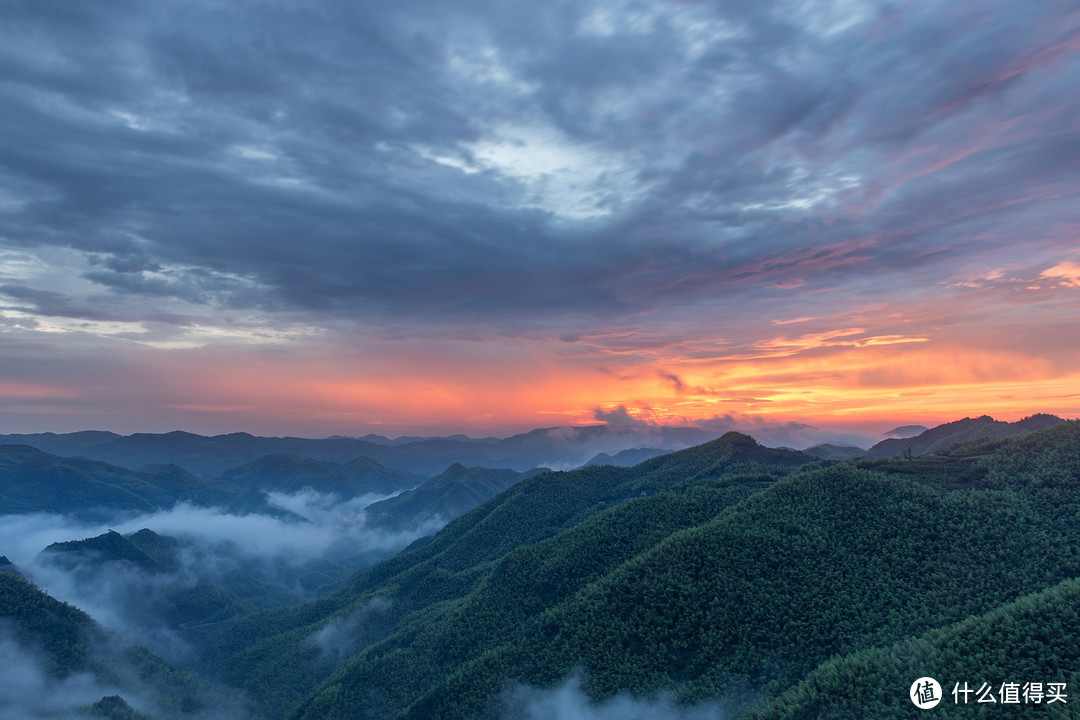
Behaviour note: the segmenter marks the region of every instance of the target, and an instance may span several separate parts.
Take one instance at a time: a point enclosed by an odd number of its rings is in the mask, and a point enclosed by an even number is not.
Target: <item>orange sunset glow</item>
[[[114,58],[73,59],[65,65],[81,89],[44,79],[29,49],[4,93],[8,151],[0,161],[0,432],[107,430],[271,433],[303,436],[464,433],[503,436],[535,428],[592,424],[798,430],[793,444],[840,438],[865,446],[897,424],[933,424],[985,413],[1007,421],[1035,413],[1080,416],[1080,154],[1076,128],[1077,14],[1023,18],[1023,33],[979,3],[957,5],[941,45],[920,46],[943,18],[915,9],[893,13],[857,2],[843,12],[807,4],[783,40],[734,29],[715,7],[687,3],[624,27],[584,14],[559,31],[582,56],[512,35],[518,31],[441,10],[427,17],[387,10],[388,46],[419,64],[406,74],[385,56],[330,56],[333,41],[315,52],[288,33],[259,38],[268,53],[246,70],[207,47],[200,71],[165,46],[142,46],[137,72]],[[57,44],[47,57],[76,57],[82,45]]]

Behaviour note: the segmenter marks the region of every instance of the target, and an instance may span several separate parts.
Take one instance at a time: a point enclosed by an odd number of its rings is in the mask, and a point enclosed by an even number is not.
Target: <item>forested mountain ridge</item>
[[[613,452],[642,445],[644,438],[653,446],[675,450],[716,438],[716,431],[691,427],[626,428],[609,425],[585,426],[537,429],[504,438],[473,439],[462,436],[435,438],[404,438],[391,442],[342,437],[316,439],[289,437],[262,437],[244,433],[204,436],[182,431],[163,433],[139,433],[123,436],[114,433],[90,431],[66,434],[49,433],[0,435],[0,445],[25,444],[55,455],[92,458],[128,468],[139,468],[154,464],[175,464],[200,477],[208,478],[269,455],[284,454],[343,464],[364,456],[392,469],[430,477],[442,472],[455,462],[468,466],[508,468],[521,472],[542,466],[577,467],[601,451]]]
[[[52,512],[57,513],[83,513],[104,507],[127,511],[149,512],[195,497],[207,487],[191,474],[176,466],[161,466],[139,471],[130,470],[96,460],[55,456],[25,445],[2,445],[0,449],[0,513]]]
[[[776,462],[772,474],[742,475],[755,451],[773,453],[738,435],[627,469],[604,468],[543,475],[524,481],[458,519],[428,543],[358,574],[347,591],[280,614],[243,621],[219,644],[218,666],[230,680],[247,684],[274,717],[498,717],[501,692],[514,683],[551,688],[579,668],[592,698],[674,689],[685,702],[723,698],[734,714],[767,707],[830,660],[940,631],[1080,576],[1080,423],[1068,422],[1017,438],[991,441],[937,459],[860,461],[831,465]],[[312,638],[366,611],[375,628],[330,665],[321,664]],[[535,494],[538,506],[555,505],[539,517],[512,509]],[[743,462],[709,462],[708,455],[740,455]],[[906,686],[882,690],[907,698]],[[832,696],[815,701],[821,706],[842,701]]]
[[[366,508],[369,521],[376,525],[404,529],[418,528],[439,519],[446,521],[464,513],[523,479],[548,471],[547,469],[536,469],[526,472],[518,472],[509,469],[467,468],[459,464],[454,464],[442,473],[415,487],[390,498],[374,503]]]
[[[888,720],[926,716],[902,693],[894,691],[925,675],[939,680],[943,702],[933,710],[934,716],[961,720],[975,716],[980,687],[987,687],[995,702],[988,705],[997,713],[1009,712],[1001,703],[1005,683],[1014,683],[1018,701],[1010,714],[1064,717],[1075,717],[1076,690],[1080,685],[1080,580],[1071,578],[1042,591],[1027,595],[982,615],[968,617],[959,623],[890,645],[871,648],[826,661],[778,698],[751,712],[745,720],[797,720],[803,718],[866,720]],[[1026,683],[1038,683],[1044,693],[1054,683],[1064,683],[1065,700],[1052,701],[1047,694],[1036,703],[1023,695]]]
[[[774,476],[783,476],[816,460],[795,451],[764,448],[746,435],[731,433],[703,445],[651,459],[632,468],[605,466],[543,474],[524,480],[452,522],[429,542],[358,574],[342,594],[306,606],[240,622],[233,636],[222,639],[222,653],[240,653],[223,663],[229,681],[261,683],[261,673],[271,673],[278,679],[272,689],[276,702],[286,702],[292,690],[282,679],[287,672],[273,664],[279,660],[295,668],[304,683],[331,668],[313,666],[313,649],[307,639],[316,629],[305,626],[336,611],[346,617],[374,599],[392,595],[392,606],[381,615],[380,622],[389,629],[410,616],[412,621],[469,595],[486,582],[512,551],[547,540],[596,516],[596,524],[615,532],[607,543],[582,542],[579,550],[552,566],[551,572],[578,578],[567,582],[563,593],[588,580],[586,556],[600,552],[594,562],[602,569],[632,549],[643,547],[697,517],[699,521],[719,509],[766,486]],[[272,636],[285,631],[284,637],[272,638],[245,651],[236,637]],[[655,529],[648,530],[645,518],[656,508]],[[272,650],[280,639],[291,648],[280,655]],[[669,490],[683,498],[669,504],[670,497],[654,497]],[[417,644],[405,652],[422,652]],[[536,610],[535,600],[526,605]]]
[[[109,510],[143,514],[169,508],[183,502],[204,506],[219,506],[237,514],[260,513],[291,518],[297,522],[304,519],[268,503],[267,492],[296,493],[306,488],[345,499],[365,495],[388,495],[420,484],[424,478],[387,468],[367,458],[356,458],[344,464],[297,458],[293,456],[268,456],[231,470],[214,479],[200,479],[176,465],[147,466],[139,470],[131,470],[98,460],[56,456],[26,445],[0,445],[0,514],[44,512],[92,516],[107,515]]]
[[[987,415],[964,419],[940,425],[909,438],[892,438],[881,441],[867,451],[866,456],[872,458],[892,457],[904,454],[915,456],[933,453],[947,452],[956,444],[974,442],[985,439],[998,439],[1020,435],[1039,430],[1064,422],[1060,417],[1047,414],[1036,414],[1011,423],[998,421]]]
[[[293,493],[309,488],[317,492],[332,494],[345,498],[366,495],[387,495],[415,487],[424,481],[423,477],[409,473],[393,470],[367,457],[359,457],[342,464],[285,454],[265,456],[246,464],[227,470],[212,481],[214,483],[270,491]]]
[[[7,668],[25,683],[23,697],[4,697],[3,717],[84,717],[88,715],[146,718],[144,714],[125,713],[128,704],[115,697],[118,692],[130,699],[139,698],[140,704],[151,708],[152,716],[161,720],[217,716],[248,717],[248,708],[234,693],[174,667],[142,649],[124,643],[77,608],[52,598],[27,580],[13,573],[0,572],[0,645],[20,660],[17,667]]]

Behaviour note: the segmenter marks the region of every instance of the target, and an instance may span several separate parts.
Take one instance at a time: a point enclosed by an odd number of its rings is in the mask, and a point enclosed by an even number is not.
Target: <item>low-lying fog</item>
[[[235,515],[224,510],[181,504],[169,510],[135,516],[116,517],[106,522],[89,522],[61,515],[46,513],[0,516],[0,554],[6,554],[22,573],[55,598],[73,604],[125,639],[134,641],[175,663],[191,660],[190,632],[199,626],[225,621],[252,609],[302,600],[327,591],[357,570],[392,555],[420,537],[436,532],[445,521],[436,518],[415,531],[396,531],[368,526],[364,507],[387,497],[372,495],[345,500],[305,490],[295,494],[269,493],[271,505],[289,512],[278,518],[263,514]],[[125,561],[104,562],[92,555],[40,552],[54,542],[88,539],[113,530],[127,536],[144,528],[179,541],[175,565],[166,571],[159,567],[147,568]],[[228,591],[220,597],[204,597],[217,587],[246,596],[242,605],[233,601]],[[184,597],[185,608],[178,609],[177,596],[198,587],[199,598]],[[205,618],[187,606],[201,602],[207,606]]]

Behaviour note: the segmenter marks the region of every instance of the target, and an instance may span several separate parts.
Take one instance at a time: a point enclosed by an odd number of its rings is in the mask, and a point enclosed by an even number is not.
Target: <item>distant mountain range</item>
[[[228,471],[217,478],[201,479],[175,465],[149,465],[140,470],[132,470],[97,460],[53,455],[25,445],[0,445],[0,514],[44,512],[93,517],[103,516],[103,511],[145,513],[170,508],[182,502],[208,507],[213,506],[238,515],[261,513],[278,517],[290,516],[299,522],[304,519],[269,504],[267,492],[294,493],[306,488],[345,499],[365,495],[388,495],[414,487],[423,481],[422,477],[389,469],[368,458],[359,458],[343,465],[285,455],[267,456]]]
[[[1011,438],[958,446],[952,454],[821,463],[802,452],[765,448],[739,433],[626,468],[603,465],[525,479],[452,522],[429,541],[362,572],[333,597],[262,617],[252,615],[225,629],[213,666],[250,692],[265,715],[303,720],[331,717],[407,719],[541,717],[527,707],[506,715],[507,687],[522,687],[526,704],[546,695],[573,717],[569,678],[582,678],[582,703],[617,716],[663,717],[663,711],[635,713],[634,699],[674,692],[692,717],[712,713],[734,718],[914,718],[908,690],[912,680],[926,674],[949,681],[991,677],[995,683],[1033,678],[1070,683],[1080,669],[1078,594],[1080,531],[1074,520],[1080,508],[1080,423],[1070,421]],[[322,638],[367,616],[380,607],[378,631],[351,646],[337,664],[322,667],[312,638]]]
[[[355,574],[336,561],[261,564],[239,555],[227,567],[209,544],[143,529],[51,544],[31,568],[63,585],[118,587],[109,609],[149,632],[158,621],[196,647],[194,667],[245,692],[253,718],[493,718],[538,716],[536,709],[507,714],[505,703],[581,687],[585,702],[605,710],[672,692],[693,716],[697,702],[722,703],[725,718],[908,717],[910,680],[925,674],[951,680],[1032,678],[1049,682],[1080,677],[1080,527],[1080,423],[1038,414],[1014,424],[972,417],[862,450],[827,444],[807,452],[765,447],[739,432],[672,453],[646,448],[592,455],[590,465],[567,471],[497,469],[453,463],[427,480],[365,456],[337,461],[274,452],[201,479],[174,464],[128,469],[99,460],[61,457],[24,445],[0,446],[0,513],[85,510],[105,500],[139,512],[183,501],[288,513],[266,504],[267,493],[313,488],[340,499],[390,491],[399,494],[368,507],[356,524],[382,534],[456,516],[442,530]],[[0,556],[0,619],[56,681],[86,672],[103,686],[89,701],[110,717],[134,717],[117,691],[137,706],[148,697],[143,687],[107,684],[109,668],[95,649],[106,636],[86,615],[43,594]],[[125,653],[136,666],[175,680],[148,695],[218,697],[150,656]],[[139,706],[161,720],[189,715]],[[635,454],[662,453],[625,468]]]
[[[599,453],[587,462],[584,466],[605,465],[613,465],[623,467],[629,467],[671,451],[652,448],[632,448],[610,455],[606,453]]]
[[[441,438],[399,438],[393,441],[383,437],[310,439],[289,437],[258,437],[246,433],[206,436],[179,431],[160,434],[140,433],[124,436],[108,432],[90,431],[62,434],[47,433],[0,435],[0,445],[24,444],[58,456],[72,456],[100,460],[131,469],[152,465],[174,464],[202,478],[212,477],[269,455],[286,455],[345,464],[364,456],[390,469],[430,478],[456,463],[469,467],[509,468],[521,472],[537,467],[568,468],[582,466],[599,453],[615,453],[632,448],[647,446],[670,451],[706,442],[720,433],[693,427],[625,428],[605,425],[579,427],[543,428],[501,439],[486,438],[478,440],[459,435]]]
[[[930,429],[922,425],[903,425],[895,428],[883,434],[882,437],[887,439],[892,438],[906,438],[916,436]]]
[[[224,472],[213,482],[268,491],[295,493],[305,488],[342,497],[353,497],[367,495],[387,495],[416,486],[424,481],[425,477],[390,469],[367,457],[359,457],[343,464],[284,454],[266,456]]]
[[[91,514],[97,507],[146,513],[182,502],[221,507],[238,515],[256,512],[283,517],[289,512],[269,505],[266,492],[294,493],[304,488],[345,498],[411,492],[372,508],[385,522],[394,517],[412,528],[434,516],[454,517],[543,466],[532,458],[580,456],[598,445],[629,442],[638,436],[603,425],[578,428],[543,429],[501,440],[472,440],[461,436],[378,445],[362,440],[339,438],[320,440],[257,437],[241,433],[209,437],[180,432],[123,436],[100,432],[0,436],[0,513],[47,512]],[[808,455],[829,461],[900,456],[912,457],[948,450],[953,444],[987,438],[1004,438],[1052,426],[1064,421],[1054,415],[1038,414],[1010,424],[984,416],[947,423],[908,438],[883,440],[868,450],[825,444],[806,449]],[[669,451],[655,447],[595,453],[579,464],[630,466]],[[666,428],[668,443],[688,442],[705,431],[686,428]],[[235,464],[210,476],[198,477],[180,463],[206,471],[236,460]],[[357,451],[374,452],[397,464],[396,469],[368,455],[349,455]],[[413,472],[400,467],[439,468],[436,472]],[[504,469],[485,475],[477,468]],[[273,452],[251,459],[247,456],[266,450]],[[306,457],[283,450],[315,453]]]
[[[138,471],[83,458],[59,457],[25,445],[0,445],[0,513],[52,512],[57,513],[86,513],[102,507],[139,512],[151,512],[162,507],[170,507],[178,501],[197,497],[206,485],[182,468],[172,465],[158,466]]]
[[[1004,438],[1028,433],[1062,423],[1064,419],[1048,414],[1037,414],[1012,423],[999,421],[985,415],[975,418],[968,418],[944,424],[925,431],[913,437],[886,439],[871,447],[867,452],[867,457],[875,458],[901,456],[905,453],[914,456],[949,450],[954,444],[988,438]]]
[[[823,459],[841,461],[859,458],[914,457],[931,453],[945,452],[958,443],[964,443],[982,439],[1012,437],[1048,427],[1064,422],[1062,418],[1047,414],[1037,414],[1012,423],[999,421],[985,415],[975,418],[966,418],[929,429],[916,425],[898,427],[885,434],[888,438],[865,450],[856,447],[821,444],[808,448],[803,452]]]

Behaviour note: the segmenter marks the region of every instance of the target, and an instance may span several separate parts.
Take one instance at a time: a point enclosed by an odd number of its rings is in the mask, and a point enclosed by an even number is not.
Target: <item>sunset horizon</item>
[[[466,433],[504,436],[534,428],[590,424],[621,411],[627,421],[659,425],[814,426],[822,435],[875,434],[899,423],[935,424],[981,414],[1012,420],[1037,412],[1080,417],[1080,209],[1077,11],[1065,2],[1028,14],[1002,2],[884,8],[862,2],[794,3],[785,10],[725,10],[706,3],[593,3],[562,11],[533,7],[515,13],[331,7],[323,14],[299,7],[254,14],[206,5],[131,9],[85,6],[64,20],[28,7],[10,12],[3,30],[4,128],[0,167],[0,433],[84,430],[329,435]]]

